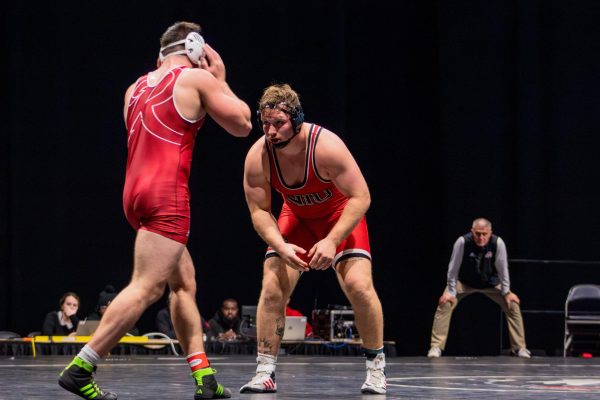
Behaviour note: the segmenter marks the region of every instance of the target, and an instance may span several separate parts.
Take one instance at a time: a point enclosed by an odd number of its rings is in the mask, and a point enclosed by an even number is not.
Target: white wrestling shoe
[[[270,355],[258,353],[256,360],[257,362],[256,375],[246,384],[240,388],[240,393],[275,393],[277,390],[277,386],[275,382],[275,377],[276,357]]]
[[[386,383],[385,368],[386,363],[385,361],[385,353],[380,353],[372,360],[367,360],[366,362],[367,376],[365,381],[361,388],[361,392],[364,394],[385,394],[387,385]]]
[[[277,386],[275,382],[275,372],[271,372],[263,371],[259,372],[257,371],[256,375],[246,384],[240,388],[240,393],[275,393],[277,390]]]

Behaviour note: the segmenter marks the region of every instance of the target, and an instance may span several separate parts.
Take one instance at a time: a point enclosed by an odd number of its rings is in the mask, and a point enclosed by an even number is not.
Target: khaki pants
[[[500,284],[493,288],[480,289],[472,288],[458,281],[457,282],[456,289],[457,293],[456,297],[457,301],[453,303],[447,302],[443,306],[438,305],[434,318],[431,339],[431,347],[437,347],[444,350],[446,344],[452,313],[457,304],[465,297],[473,293],[482,293],[498,304],[506,315],[511,346],[512,351],[517,351],[522,348],[526,348],[523,321],[519,305],[512,301],[509,309],[501,293]]]

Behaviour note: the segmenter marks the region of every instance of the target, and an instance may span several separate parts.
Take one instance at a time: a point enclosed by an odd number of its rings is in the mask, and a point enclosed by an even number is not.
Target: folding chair
[[[169,341],[168,345],[170,345],[170,347],[174,355],[178,356],[180,355],[177,351],[175,345],[170,337],[163,333],[159,332],[150,332],[142,335],[143,336],[147,337],[150,339],[165,339]],[[167,344],[152,345],[148,344],[150,345],[145,345],[143,346],[149,349],[156,350],[161,349],[167,346]]]
[[[565,304],[565,327],[563,357],[577,355],[583,352],[600,352],[600,285],[584,284],[580,284],[572,287],[569,291]]]

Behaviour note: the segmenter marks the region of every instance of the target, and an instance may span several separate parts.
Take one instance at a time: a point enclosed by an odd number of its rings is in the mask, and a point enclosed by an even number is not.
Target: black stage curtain
[[[3,16],[3,121],[0,172],[0,328],[25,334],[40,329],[45,313],[53,309],[61,294],[70,289],[82,295],[81,316],[93,311],[98,294],[107,283],[122,289],[130,278],[134,233],[123,217],[121,195],[127,154],[121,107],[126,87],[155,65],[160,34],[177,19],[201,22],[206,40],[220,52],[227,66],[228,83],[254,109],[263,88],[274,82],[290,82],[300,93],[308,121],[318,122],[344,138],[370,184],[373,201],[368,214],[374,263],[374,278],[386,315],[386,340],[396,340],[400,356],[426,353],[435,304],[443,288],[452,244],[477,216],[485,216],[494,222],[494,231],[506,240],[510,258],[599,260],[597,161],[599,121],[600,4],[596,1],[376,1],[231,2],[209,1],[177,1],[156,8],[145,2],[79,2],[63,7],[10,1]],[[243,304],[257,304],[264,245],[252,229],[241,186],[244,153],[260,135],[256,125],[249,139],[233,139],[209,120],[198,136],[192,176],[192,230],[189,247],[197,267],[198,301],[202,313],[209,318],[225,297],[235,297]],[[569,267],[527,274],[527,266],[513,265],[514,287],[525,306],[549,297],[553,308],[567,297],[563,278],[573,273]],[[332,304],[347,304],[331,271],[305,274],[291,303],[305,313]],[[138,324],[142,332],[151,330],[158,305],[149,309]],[[499,351],[495,338],[467,351],[492,354]],[[498,334],[498,325],[468,328],[485,337]],[[459,321],[451,331],[451,337],[463,330]],[[545,290],[549,281],[557,282],[555,290]],[[460,344],[455,345],[456,353],[467,352]],[[598,282],[597,268],[589,278]]]

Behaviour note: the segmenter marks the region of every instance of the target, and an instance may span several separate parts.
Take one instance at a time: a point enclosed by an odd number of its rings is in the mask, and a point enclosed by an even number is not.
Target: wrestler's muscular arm
[[[195,120],[203,117],[206,112],[222,127],[233,136],[242,137],[248,136],[252,127],[250,117],[251,113],[248,105],[237,97],[230,89],[225,79],[225,66],[219,54],[208,45],[205,45],[205,55],[200,61],[200,68],[193,68],[185,70],[178,80],[174,90],[175,102],[181,113],[188,119]]]
[[[285,263],[292,267],[301,271],[308,271],[308,265],[297,256],[296,253],[304,254],[307,251],[300,247],[290,243],[286,243],[282,236],[276,221],[271,211],[271,187],[267,177],[269,169],[269,163],[264,144],[264,138],[261,137],[252,147],[249,151],[246,158],[244,169],[244,191],[254,228],[267,244],[276,251]]]
[[[200,68],[188,68],[179,77],[174,89],[174,100],[178,109],[184,117],[190,120],[197,120],[203,117],[207,113],[222,127],[233,136],[243,137],[248,136],[251,130],[250,110],[247,104],[235,96],[229,87],[225,79],[225,66],[219,54],[205,43],[205,54],[200,61]],[[126,91],[124,105],[124,117],[126,121],[128,105],[136,84],[132,84]],[[157,72],[162,67],[167,69],[159,59],[157,65]]]
[[[332,181],[342,194],[349,198],[340,218],[325,238],[316,243],[309,251],[308,255],[311,259],[309,266],[315,269],[326,269],[330,267],[338,245],[348,236],[364,216],[370,205],[370,193],[366,182],[356,162],[347,147],[339,137],[330,131],[324,130],[320,134],[315,151],[316,163],[319,174],[324,178]]]

